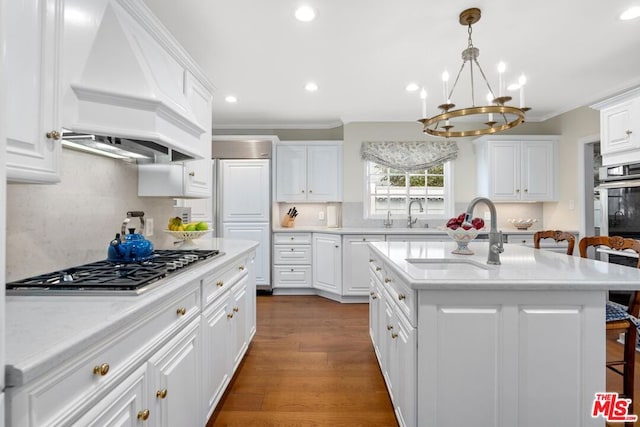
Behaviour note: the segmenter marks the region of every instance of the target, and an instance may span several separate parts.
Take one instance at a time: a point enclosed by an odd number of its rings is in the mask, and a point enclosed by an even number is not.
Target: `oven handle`
[[[605,182],[600,184],[596,189],[622,188],[640,187],[640,179],[636,180],[625,180],[610,182]]]

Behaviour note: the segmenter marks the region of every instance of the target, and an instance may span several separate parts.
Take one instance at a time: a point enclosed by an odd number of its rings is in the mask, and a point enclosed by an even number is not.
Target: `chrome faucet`
[[[417,202],[418,203],[420,208],[420,212],[424,212],[423,206],[420,200],[416,199],[417,200],[413,200],[409,203],[408,210],[408,216],[407,227],[412,229],[412,225],[416,223],[418,218],[416,218],[412,220],[411,211],[412,205]]]
[[[479,202],[483,202],[489,208],[491,217],[489,237],[489,250],[487,264],[496,265],[500,265],[501,263],[499,254],[505,251],[504,250],[502,232],[497,230],[497,218],[495,206],[490,199],[483,197],[477,197],[470,202],[467,208],[465,218],[465,222],[471,222],[473,211],[475,207]]]

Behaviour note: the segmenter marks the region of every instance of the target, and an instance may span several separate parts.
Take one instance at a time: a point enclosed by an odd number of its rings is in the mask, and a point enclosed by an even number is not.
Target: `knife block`
[[[291,228],[295,227],[295,218],[290,217],[290,216],[285,214],[281,223],[281,226],[287,228]]]

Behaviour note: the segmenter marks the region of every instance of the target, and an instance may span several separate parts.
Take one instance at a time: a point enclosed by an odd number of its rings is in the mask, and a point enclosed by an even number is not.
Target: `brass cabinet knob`
[[[146,410],[140,411],[138,412],[137,417],[140,420],[144,421],[148,420],[150,414],[148,409],[144,409]]]
[[[372,299],[375,299],[373,300],[377,299],[377,295],[373,294],[372,295]]]
[[[238,267],[239,270],[242,271],[246,268],[245,267],[241,265],[241,266]]]
[[[309,193],[312,193],[312,190],[309,190]]]
[[[398,334],[396,333],[391,333],[391,335],[392,339],[396,339],[398,336]]]
[[[374,260],[373,259],[369,259],[369,261],[371,264]]]
[[[62,137],[61,136],[60,132],[54,130],[46,133],[46,137],[49,139],[58,140]]]
[[[295,251],[295,249],[293,248],[289,249],[292,251]]]
[[[363,236],[362,241],[366,241],[366,238],[364,237]]]
[[[628,130],[625,132],[628,136],[632,134],[632,131],[630,130]]]
[[[195,172],[194,171],[190,171],[188,175],[192,177],[196,176],[195,175]]]
[[[528,193],[528,189],[525,189],[524,192],[527,193]]]
[[[227,318],[232,319],[234,315],[233,313],[229,313],[228,315],[227,313]]]
[[[391,330],[393,329],[393,325],[389,324],[387,326],[387,330]]]
[[[234,308],[233,306],[233,312],[237,312],[239,311],[239,307],[235,306]]]
[[[399,300],[401,301],[405,299],[407,297],[403,294],[399,294],[398,297]]]
[[[377,271],[381,271],[381,267],[376,267],[375,271],[376,270]]]
[[[389,278],[385,278],[384,281],[386,283],[390,283],[391,281],[391,279]]]
[[[186,309],[185,307],[181,307],[177,309],[177,314],[180,316],[184,316],[186,313]]]
[[[217,287],[222,287],[223,285],[223,281],[219,281],[216,283]]]
[[[301,190],[301,193],[305,193],[305,191],[303,190]]]
[[[519,193],[520,191],[520,189],[516,189],[516,193]]]
[[[156,393],[156,398],[163,399],[165,399],[167,395],[167,390],[166,388],[162,390],[158,390]]]
[[[106,363],[102,363],[104,364],[94,366],[93,370],[93,374],[101,376],[105,376],[109,372],[110,366]]]
[[[294,237],[290,237],[290,240],[294,241],[292,240],[296,239]]]

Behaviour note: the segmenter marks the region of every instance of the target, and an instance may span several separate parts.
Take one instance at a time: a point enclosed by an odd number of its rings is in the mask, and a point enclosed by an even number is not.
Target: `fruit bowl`
[[[472,227],[466,230],[462,227],[458,227],[457,229],[446,228],[447,233],[457,244],[457,248],[451,252],[457,254],[467,255],[471,255],[474,253],[468,247],[469,242],[475,239],[479,233],[479,230]]]
[[[212,230],[190,231],[182,231],[164,230],[164,232],[168,233],[174,238],[183,243],[179,246],[183,249],[192,249],[197,248],[197,245],[192,241],[199,238],[210,232]]]
[[[519,230],[526,230],[530,227],[536,222],[537,222],[537,219],[524,219],[520,218],[514,219],[516,218],[512,218],[508,219],[509,224],[510,223]]]

